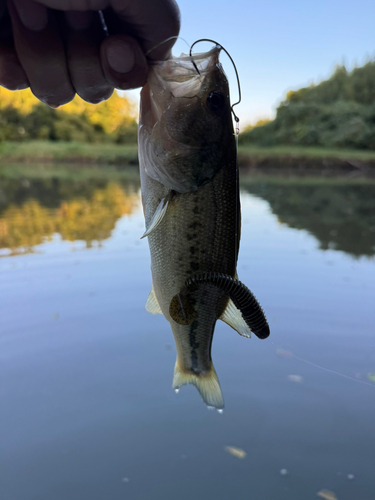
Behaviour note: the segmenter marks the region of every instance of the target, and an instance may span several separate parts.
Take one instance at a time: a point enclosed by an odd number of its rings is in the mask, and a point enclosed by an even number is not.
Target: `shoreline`
[[[355,150],[336,150],[320,148],[307,148],[282,146],[278,147],[266,148],[239,145],[238,162],[242,174],[287,175],[327,177],[346,176],[375,177],[375,151]],[[54,168],[61,168],[65,167],[77,170],[89,168],[101,169],[110,167],[113,171],[120,171],[130,167],[135,168],[138,164],[137,144],[123,145],[106,143],[96,144],[91,144],[71,142],[58,142],[33,141],[17,143],[6,142],[0,143],[0,170],[20,167],[27,168],[37,167]]]

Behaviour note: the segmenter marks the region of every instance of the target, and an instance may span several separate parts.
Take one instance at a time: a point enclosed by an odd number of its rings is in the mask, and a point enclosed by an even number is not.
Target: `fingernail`
[[[119,40],[117,40],[110,44],[106,48],[106,54],[109,65],[114,72],[123,73],[128,73],[133,69],[135,62],[134,52],[130,46],[126,43]]]
[[[23,25],[28,29],[35,31],[41,31],[47,26],[48,22],[48,15],[46,7],[42,5],[31,0],[15,0],[14,4],[16,8],[20,19]]]
[[[56,104],[56,103],[49,102],[46,100],[42,101],[49,107],[53,109],[56,109],[60,107],[60,104]]]

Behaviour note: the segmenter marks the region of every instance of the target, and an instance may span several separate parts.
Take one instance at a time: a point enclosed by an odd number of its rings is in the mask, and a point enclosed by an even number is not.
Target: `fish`
[[[222,320],[243,336],[250,337],[252,332],[262,339],[268,337],[270,330],[262,308],[250,290],[238,280],[236,268],[239,248],[241,223],[236,140],[233,125],[228,81],[219,59],[221,47],[217,44],[209,51],[192,55],[184,55],[153,63],[150,68],[146,85],[141,89],[138,143],[142,201],[146,228],[143,237],[147,237],[151,256],[152,287],[146,303],[146,310],[153,314],[163,314],[171,326],[175,341],[177,354],[172,385],[177,392],[182,385],[191,384],[196,387],[207,406],[221,410],[224,406],[223,396],[211,356],[211,349],[216,321]]]

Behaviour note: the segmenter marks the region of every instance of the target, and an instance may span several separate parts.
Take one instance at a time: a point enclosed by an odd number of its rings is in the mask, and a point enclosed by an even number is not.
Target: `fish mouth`
[[[191,56],[184,54],[177,58],[173,57],[165,61],[157,61],[151,64],[148,77],[148,83],[142,88],[141,95],[141,103],[140,122],[147,127],[150,131],[160,119],[164,110],[168,106],[167,101],[171,98],[181,98],[186,99],[199,98],[203,94],[202,89],[207,78],[219,64],[219,56],[222,47],[217,46],[209,51],[202,53],[197,53]]]
[[[219,62],[219,55],[221,51],[221,46],[216,46],[209,51],[192,55],[181,54],[179,57],[173,57],[165,61],[151,63],[149,81],[153,87],[153,83],[152,73],[163,82],[163,87],[169,84],[176,90],[172,93],[177,97],[181,96],[188,97],[194,96],[197,90],[196,86],[210,73]],[[179,87],[183,90],[180,96]],[[194,85],[191,84],[194,79]]]

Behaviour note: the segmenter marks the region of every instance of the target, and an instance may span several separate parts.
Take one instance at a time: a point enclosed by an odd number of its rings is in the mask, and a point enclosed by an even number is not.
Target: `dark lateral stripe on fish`
[[[196,329],[198,328],[199,324],[195,319],[192,324],[190,328],[189,335],[189,344],[191,348],[190,354],[191,364],[191,370],[194,371],[198,371],[198,359],[197,350],[200,345],[198,341],[197,343],[196,336]]]
[[[231,276],[217,273],[205,273],[203,274],[198,274],[187,280],[185,284],[187,290],[192,291],[198,288],[200,284],[210,284],[218,288],[227,294],[241,313],[245,322],[258,338],[263,339],[267,338],[270,334],[270,329],[263,310],[253,293],[242,283]]]

